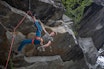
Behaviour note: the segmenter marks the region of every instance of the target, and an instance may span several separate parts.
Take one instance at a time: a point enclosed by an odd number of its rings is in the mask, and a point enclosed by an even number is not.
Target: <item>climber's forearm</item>
[[[48,43],[42,46],[45,48],[51,45],[52,42],[50,41],[48,41]]]

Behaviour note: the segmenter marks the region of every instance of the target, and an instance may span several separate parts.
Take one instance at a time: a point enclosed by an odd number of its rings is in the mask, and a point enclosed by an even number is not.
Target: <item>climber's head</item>
[[[55,32],[51,32],[50,35],[51,36],[53,37],[54,36],[58,33]]]

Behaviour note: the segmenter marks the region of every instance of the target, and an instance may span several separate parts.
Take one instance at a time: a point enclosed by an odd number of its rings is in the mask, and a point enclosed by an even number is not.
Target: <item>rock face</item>
[[[14,69],[35,69],[33,68],[38,69],[89,69],[83,64],[85,63],[80,63],[84,60],[82,60],[79,62],[75,62],[71,61],[63,62],[58,59],[58,60],[53,61],[49,62],[37,62],[28,66],[24,67],[26,66],[17,68]]]
[[[104,6],[104,0],[93,0],[96,4]]]
[[[13,31],[13,30],[17,25],[23,19],[23,17],[25,17],[24,20],[22,21],[22,24],[19,26],[19,28],[17,28],[16,30],[21,30],[21,31],[24,31],[25,34],[27,33],[25,31],[26,29],[29,29],[30,26],[32,27],[33,24],[30,16],[28,15],[26,13],[20,10],[16,9],[7,4],[6,2],[0,1],[0,9],[1,11],[0,11],[0,16],[1,18],[0,19],[1,24],[4,25],[7,29],[6,30]],[[33,28],[31,28],[31,31]],[[26,31],[29,32],[28,30]],[[29,25],[27,26],[27,25]],[[26,17],[25,16],[26,16]]]
[[[79,22],[80,28],[78,29],[78,33],[81,38],[79,41],[79,43],[84,55],[86,62],[89,67],[89,69],[104,69],[99,66],[97,67],[96,63],[97,61],[98,55],[98,51],[104,44],[104,35],[103,37],[104,33],[104,9],[103,2],[104,4],[103,0],[93,0],[95,1],[91,4],[92,5],[86,8],[88,10],[85,10],[84,16],[80,23]],[[82,42],[80,42],[81,39]]]
[[[8,5],[7,7],[7,4],[4,4],[1,0],[0,3],[0,33],[1,31],[0,36],[0,47],[1,45],[0,51],[0,55],[4,57],[0,57],[0,64],[5,64],[6,59],[8,54],[8,51],[10,46],[10,42],[7,40],[6,33],[7,30],[13,31],[13,29],[17,24],[18,22],[23,16],[19,14],[12,12],[12,7],[11,9]],[[27,20],[23,23],[28,23],[26,22],[30,21],[30,23],[32,22],[27,18]],[[23,24],[21,27],[21,30],[24,30],[22,28]],[[32,25],[32,24],[29,24],[31,25]],[[4,7],[4,5],[5,5],[5,6]],[[26,28],[26,25],[25,26]],[[28,29],[28,26],[27,27]]]
[[[94,45],[95,45],[97,49],[101,48],[104,43],[104,35],[103,37],[104,33],[104,29],[103,31],[104,27],[104,7],[100,5],[98,5],[94,3],[88,8],[89,9],[85,12],[84,17],[80,23],[80,29],[78,30],[79,36],[84,38],[85,37],[92,37],[93,42],[94,40]]]
[[[14,7],[22,10],[26,12],[27,11],[29,10],[29,4],[30,2],[30,7],[33,14],[41,20],[42,20],[42,22],[46,23],[44,24],[48,23],[48,25],[50,25],[54,24],[56,20],[58,20],[62,18],[62,13],[63,15],[64,8],[61,2],[61,0],[3,0],[5,1],[10,4],[10,5]],[[54,21],[49,24],[48,21],[51,22],[48,20]]]
[[[34,32],[36,29],[33,28],[33,21],[31,17],[24,12],[28,11],[28,1],[30,0],[3,0],[9,3],[10,5],[2,1],[0,1],[0,23],[1,23],[5,26],[4,28],[1,24],[0,27],[0,32],[1,30],[0,37],[0,47],[1,45],[0,51],[0,55],[5,57],[0,57],[0,62],[1,64],[5,64],[7,54],[10,46],[10,42],[8,41],[12,41],[7,37],[9,36],[6,36],[6,32],[7,30],[13,33],[13,30],[21,19],[26,15],[26,17],[22,24],[17,29],[15,34],[18,36],[18,38],[15,39],[18,40],[15,45],[16,45],[16,49],[21,41],[21,40],[25,39],[25,36],[27,39],[27,37],[30,32]],[[24,48],[24,54],[26,54],[28,56],[49,56],[60,55],[63,61],[78,60],[82,59],[83,55],[81,48],[80,49],[78,45],[76,45],[74,40],[72,34],[69,34],[70,31],[63,30],[61,26],[59,29],[59,25],[58,27],[53,29],[54,30],[59,31],[55,37],[53,42],[52,44],[52,48],[49,47],[45,49],[47,50],[43,52],[41,52],[37,50],[33,48],[36,48],[32,45],[31,44],[26,46],[26,48]],[[104,12],[104,8],[102,5],[93,3],[90,7],[89,6],[85,12],[84,17],[80,23],[80,29],[78,29],[78,33],[81,38],[87,37],[91,37],[93,42],[97,49],[99,49],[104,43],[104,37],[103,39],[104,31]],[[31,0],[31,10],[36,16],[37,17],[42,20],[43,23],[44,21],[44,24],[54,26],[60,24],[56,21],[62,18],[64,8],[63,7],[61,3],[61,0]],[[42,63],[35,63],[32,65],[25,62],[23,58],[21,59],[14,59],[13,62],[16,63],[20,62],[19,63],[23,62],[24,63],[23,65],[27,66],[28,69],[33,67],[33,69],[34,69],[34,67],[38,68],[42,68],[39,66],[46,66],[46,67],[45,69],[54,69],[52,67],[56,65],[56,69],[60,68],[64,69],[64,66],[66,66],[65,69],[69,69],[68,65],[64,65],[67,64],[71,64],[75,62],[64,62],[60,61],[58,66],[57,63],[59,62],[55,62],[54,64],[54,60],[51,64],[51,62],[44,62],[41,64]],[[52,29],[46,27],[46,29],[48,32],[52,31]],[[21,35],[22,34],[23,39],[20,37],[19,37],[18,33],[19,31]],[[65,25],[70,24],[70,18],[69,21],[67,20],[64,21],[68,22],[67,24]],[[76,65],[80,65],[77,61],[76,64]],[[25,69],[27,67],[24,67],[20,66]],[[38,67],[34,65],[38,64]],[[47,66],[51,65],[48,68]],[[8,35],[11,36],[11,35],[12,34]],[[89,60],[88,60],[89,62],[91,61]],[[88,50],[90,47],[89,45],[89,47]],[[89,55],[89,50],[88,53]],[[73,66],[72,69],[74,68]],[[6,30],[5,28],[6,26]],[[44,34],[43,32],[42,34]],[[93,52],[92,50],[91,52]],[[4,53],[5,51],[5,55]],[[91,57],[93,57],[92,55]],[[82,62],[84,62],[83,60]],[[81,69],[80,67],[79,69]],[[12,6],[14,7],[11,7]],[[57,23],[59,24],[56,24]],[[63,31],[65,32],[62,32]],[[2,54],[4,55],[1,55]]]
[[[1,45],[0,52],[0,56],[4,56],[2,57],[0,57],[0,65],[4,65],[7,57],[8,52],[7,54],[9,48],[8,44],[9,44],[5,34],[5,30],[0,24],[0,32],[3,32],[1,33],[0,34],[0,47]]]
[[[79,38],[79,44],[84,54],[85,60],[87,64],[89,67],[89,69],[96,69],[94,65],[96,65],[96,63],[98,56],[98,52],[93,43],[92,39],[90,38]]]
[[[3,65],[4,63],[5,65],[6,59],[10,45],[10,43],[11,39],[10,39],[12,36],[13,30],[17,25],[21,19],[25,16],[27,17],[24,19],[22,24],[17,28],[15,33],[14,33],[17,37],[15,39],[16,43],[14,43],[14,50],[18,47],[21,40],[25,39],[25,36],[27,39],[27,37],[30,32],[33,32],[37,29],[35,28],[34,30],[33,26],[33,22],[32,18],[23,11],[20,10],[10,6],[10,5],[2,1],[0,1],[0,28],[1,33],[0,34],[0,45],[2,45],[1,51],[0,49],[1,56],[5,56],[4,57],[0,57],[0,61]],[[80,53],[78,53],[80,54],[76,53],[82,50],[77,46],[74,45],[76,45],[72,35],[72,33],[67,33],[67,31],[61,32],[60,34],[60,30],[64,30],[63,29],[61,26],[62,29],[58,28],[56,28],[54,29],[59,31],[55,37],[53,42],[52,45],[52,49],[51,49],[48,47],[45,52],[41,52],[33,48],[35,47],[32,45],[31,44],[26,46],[24,53],[29,56],[44,56],[42,55],[47,56],[60,55],[62,59],[63,60],[65,61],[75,59],[75,60],[80,58],[82,57],[82,52]],[[50,12],[50,15],[52,15],[52,18],[48,20],[51,21],[48,23],[53,24],[50,22],[54,22],[51,19],[55,17],[56,17],[56,18],[56,20],[61,18],[61,15],[62,15],[64,14],[60,13],[61,14],[60,16],[58,16],[60,14],[56,14],[60,12],[55,13],[57,11],[54,11],[55,15],[51,14]],[[48,32],[53,31],[49,28],[46,28],[46,29]],[[56,7],[58,6],[56,5],[55,7],[51,5],[49,6],[51,6],[59,11]],[[12,61],[17,62],[20,60],[16,59],[18,60],[14,60]],[[48,8],[47,4],[45,4],[45,8],[47,6]],[[39,13],[39,16],[43,16],[45,15],[40,15]],[[79,54],[78,55],[78,56],[77,56],[74,54]],[[57,1],[57,2],[61,2],[59,1],[61,0]],[[80,57],[77,57],[80,55],[81,55]],[[22,61],[22,62],[27,63],[23,61]],[[42,11],[44,8],[42,9],[41,7]],[[6,32],[9,31],[9,33]],[[44,4],[43,2],[42,4]],[[57,17],[55,16],[57,16],[59,17]],[[4,53],[5,51],[5,55]],[[21,58],[20,62],[21,60],[22,60]],[[42,5],[41,6],[42,8]],[[51,10],[52,12],[52,9]],[[70,22],[70,19],[69,20]],[[4,55],[1,55],[2,54]]]

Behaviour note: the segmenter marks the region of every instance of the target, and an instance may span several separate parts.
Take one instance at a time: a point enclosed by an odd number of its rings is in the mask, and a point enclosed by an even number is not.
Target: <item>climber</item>
[[[45,48],[51,45],[51,44],[53,40],[53,38],[51,37],[55,36],[55,32],[51,32],[50,34],[46,34],[42,37],[41,38],[42,27],[39,20],[35,20],[37,19],[34,17],[33,18],[35,22],[34,25],[37,29],[36,31],[36,35],[34,39],[27,39],[23,40],[18,48],[18,53],[21,53],[22,48],[27,44],[31,44],[31,43],[35,45],[42,45],[36,48],[38,49],[39,51],[40,49],[41,48]],[[44,42],[46,41],[48,40],[48,41],[45,45]],[[44,44],[44,45],[43,46],[43,44]]]

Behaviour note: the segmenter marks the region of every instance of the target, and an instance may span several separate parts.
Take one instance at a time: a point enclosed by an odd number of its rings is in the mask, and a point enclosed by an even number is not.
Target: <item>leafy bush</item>
[[[84,10],[86,6],[89,6],[92,2],[92,0],[62,0],[63,3],[66,9],[66,15],[72,18],[75,22],[76,23],[77,23],[82,19]]]

